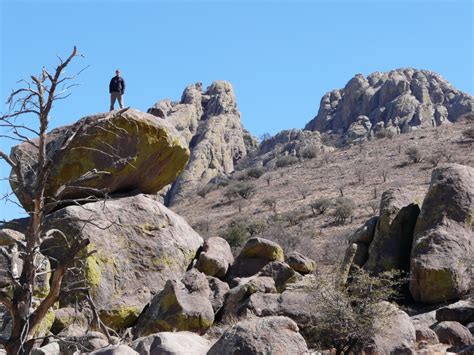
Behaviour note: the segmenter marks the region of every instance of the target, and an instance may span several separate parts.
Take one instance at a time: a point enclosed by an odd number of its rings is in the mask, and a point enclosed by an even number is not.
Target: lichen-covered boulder
[[[413,238],[413,232],[420,210],[417,204],[413,202],[415,198],[407,191],[400,188],[395,188],[385,191],[382,195],[380,207],[380,213],[375,230],[374,236],[369,248],[369,256],[367,261],[364,265],[365,269],[375,273],[397,269],[409,271],[411,249]]]
[[[292,354],[306,354],[308,350],[306,342],[299,332],[298,325],[288,317],[275,316],[273,317],[255,318],[239,322],[228,329],[217,341],[211,348],[208,353],[210,355],[220,355],[225,354],[229,355],[246,354],[273,354],[277,355]]]
[[[288,255],[286,259],[286,263],[294,270],[302,274],[307,274],[311,273],[315,270],[316,266],[316,265],[315,261],[297,252],[293,252]]]
[[[73,326],[86,329],[88,324],[86,317],[80,312],[72,307],[64,307],[66,308],[61,308],[55,311],[55,318],[51,330],[52,334],[57,334],[67,328]]]
[[[262,238],[255,237],[248,240],[242,249],[239,255],[235,260],[234,264],[231,266],[228,277],[230,279],[237,277],[247,277],[257,274],[268,262],[277,261],[284,262],[284,252],[280,245],[272,241]]]
[[[82,252],[81,256],[89,255],[83,262],[82,274],[77,276],[70,274],[66,275],[64,282],[65,287],[73,281],[84,280],[84,286],[90,287],[90,292],[102,320],[106,325],[115,329],[122,329],[132,325],[146,304],[150,301],[152,293],[156,293],[163,288],[167,280],[182,278],[203,242],[202,238],[187,224],[185,220],[149,196],[141,195],[115,198],[82,206],[70,206],[48,215],[46,229],[55,228],[62,231],[69,238],[79,237],[90,239],[90,245]],[[42,245],[45,254],[51,257],[52,261],[62,258],[67,247],[65,241],[59,233],[54,233],[52,239]],[[60,300],[61,307],[76,303],[74,295],[70,297],[63,295]]]
[[[195,333],[184,331],[177,332],[162,332],[139,338],[134,341],[130,346],[141,355],[151,355],[155,354],[170,355],[206,355],[211,346],[211,342]]]
[[[214,323],[214,312],[209,298],[210,294],[210,290],[206,276],[195,269],[191,269],[186,274],[182,280],[169,280],[162,291],[154,297],[150,303],[140,316],[134,328],[134,333],[136,337],[144,336],[163,331],[189,331],[203,334]]]
[[[230,246],[225,239],[218,237],[211,237],[205,241],[203,248],[197,263],[196,268],[207,275],[219,278],[224,278],[230,265],[232,264],[234,260]]]
[[[434,304],[460,298],[464,294],[469,291],[471,280],[470,270],[473,252],[474,233],[472,229],[474,205],[474,168],[457,164],[450,164],[433,170],[429,189],[423,202],[421,213],[415,226],[410,273],[410,292],[415,300],[424,303]]]
[[[145,193],[155,193],[168,184],[174,181],[186,164],[190,154],[186,144],[172,125],[151,115],[132,109],[126,109],[82,118],[73,125],[56,128],[47,135],[47,154],[52,163],[45,190],[46,209],[54,209],[57,205],[49,205],[50,202],[81,198],[119,191],[123,192],[135,190]],[[10,180],[13,190],[26,210],[33,209],[33,187],[35,186],[38,151],[32,144],[24,143],[13,148],[10,155],[12,160],[20,165],[23,183],[19,185],[18,180],[13,171]]]

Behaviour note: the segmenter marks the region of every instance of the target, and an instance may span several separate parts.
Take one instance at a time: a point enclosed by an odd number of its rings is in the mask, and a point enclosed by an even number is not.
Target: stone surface
[[[64,307],[66,308],[61,308],[55,311],[55,318],[51,330],[52,334],[57,334],[67,328],[71,326],[77,326],[86,329],[88,323],[86,317],[82,313],[71,307]]]
[[[118,191],[122,192],[135,190],[145,193],[155,193],[168,184],[174,181],[186,164],[190,153],[184,141],[172,125],[151,115],[132,109],[126,109],[82,118],[73,125],[56,128],[47,135],[47,148],[48,158],[52,160],[52,167],[45,190],[47,210],[54,209],[56,205],[49,207],[48,203],[53,201],[84,198],[94,195],[101,195]],[[24,182],[21,186],[17,186],[15,174],[11,174],[12,189],[18,188],[17,197],[25,208],[30,211],[33,207],[32,197],[38,153],[32,145],[24,143],[13,148],[10,155],[13,161],[19,162]]]
[[[127,197],[117,197],[104,202],[92,203],[82,206],[69,206],[50,215],[47,220],[47,228],[57,228],[71,238],[78,235],[82,238],[89,238],[90,244],[84,254],[89,251],[97,250],[86,259],[82,277],[90,288],[92,296],[102,321],[115,330],[130,326],[135,321],[145,305],[150,301],[151,295],[162,289],[167,280],[182,277],[202,244],[202,239],[181,217],[146,195],[136,195]],[[55,238],[42,246],[52,258],[61,258],[66,247],[61,236],[55,234]],[[60,302],[63,307],[75,302],[74,298],[63,297]],[[70,275],[65,278],[65,285],[78,279]]]
[[[315,261],[297,252],[291,252],[287,257],[285,261],[292,269],[302,274],[307,274],[311,273],[316,269],[316,265]]]
[[[471,283],[470,266],[470,259],[472,261],[474,233],[472,229],[474,202],[474,168],[455,164],[450,164],[433,170],[429,189],[424,199],[422,209],[415,228],[411,263],[410,292],[416,301],[432,304],[457,299],[468,291]]]
[[[57,342],[53,342],[39,348],[36,348],[31,351],[31,355],[61,355],[59,343]]]
[[[200,253],[196,268],[207,275],[217,277],[223,279],[227,272],[229,267],[233,262],[234,260],[231,249],[228,243],[225,239],[218,237],[211,237],[205,241],[202,252]]]
[[[122,345],[117,345],[111,346],[101,349],[96,350],[90,353],[91,355],[95,354],[99,355],[138,355],[139,353],[135,351],[131,348],[125,345],[121,344]]]
[[[299,333],[299,329],[295,322],[286,317],[266,317],[262,318],[256,318],[242,321],[229,328],[217,341],[211,348],[208,353],[210,355],[235,354],[273,354],[277,355],[292,354],[304,354],[308,352],[307,346],[305,340]]]
[[[417,204],[413,203],[414,197],[404,189],[399,188],[395,188],[385,191],[382,195],[380,207],[380,213],[375,230],[373,240],[370,244],[369,251],[369,257],[367,261],[364,265],[364,268],[372,272],[381,272],[396,269],[407,271],[409,270],[411,249],[413,238],[413,232],[418,215],[420,210]]]
[[[0,229],[0,246],[6,246],[10,247],[16,245],[20,242],[24,241],[25,236],[21,233],[12,229],[4,228],[5,229]]]
[[[230,289],[229,285],[225,282],[217,278],[211,276],[207,276],[208,281],[210,290],[210,301],[215,314],[221,309],[224,304],[225,298]]]
[[[180,331],[182,332],[163,332],[136,339],[130,346],[141,355],[151,355],[155,354],[166,355],[206,355],[211,346],[211,342],[208,340],[192,332]]]
[[[235,260],[234,264],[231,266],[228,277],[231,279],[237,277],[248,277],[256,274],[267,264],[272,261],[284,261],[284,256],[283,249],[275,242],[262,238],[255,237],[249,239],[243,247],[239,255]]]
[[[474,322],[474,302],[471,298],[470,300],[462,300],[448,306],[440,308],[436,311],[436,321],[456,321],[464,325]]]
[[[258,274],[258,276],[265,276],[270,277],[274,280],[276,288],[279,292],[283,291],[287,283],[295,282],[302,275],[298,275],[288,264],[278,261],[274,261],[267,264]]]
[[[181,134],[191,150],[191,156],[188,164],[183,172],[173,184],[167,193],[166,202],[170,205],[181,199],[188,193],[193,193],[198,187],[207,183],[213,178],[221,174],[227,175],[233,172],[236,163],[257,147],[257,140],[250,135],[242,126],[234,92],[230,83],[225,81],[215,81],[203,92],[201,83],[190,85],[184,90],[180,102],[175,103],[168,100],[162,100],[147,111],[172,124]]]
[[[419,342],[423,341],[429,344],[438,344],[439,342],[438,336],[436,334],[432,329],[425,327],[421,327],[419,328],[415,328],[416,330],[416,341]]]
[[[359,73],[349,81],[344,88],[326,93],[322,98],[317,116],[305,126],[306,130],[344,134],[348,142],[364,139],[364,133],[367,138],[379,129],[386,129],[396,132],[404,132],[409,131],[411,127],[427,127],[443,125],[460,120],[464,114],[474,111],[474,100],[472,96],[457,90],[441,76],[431,71],[408,68],[402,68],[383,73],[375,72],[366,77]]]
[[[390,313],[383,327],[379,331],[379,333],[374,336],[372,340],[371,350],[381,354],[388,354],[397,353],[397,349],[410,349],[414,348],[416,341],[416,333],[415,328],[411,322],[409,317],[406,313],[399,309],[394,305],[387,302],[382,302],[387,308]]]
[[[162,291],[154,297],[150,303],[140,316],[134,328],[134,333],[136,337],[144,336],[163,331],[190,331],[202,334],[214,323],[214,312],[210,300],[210,290],[206,276],[195,269],[190,269],[181,281],[177,280],[169,280]]]
[[[441,343],[449,344],[457,347],[460,346],[470,345],[474,344],[472,335],[469,330],[458,322],[448,321],[444,321],[437,324],[433,327],[434,332],[436,333]]]
[[[67,335],[63,333],[59,334],[60,338],[59,339],[60,350],[62,355],[76,355],[78,352],[83,353],[88,353],[108,346],[109,344],[105,335],[99,332],[94,331],[85,333],[84,329],[75,329],[76,333],[74,335],[70,333]]]

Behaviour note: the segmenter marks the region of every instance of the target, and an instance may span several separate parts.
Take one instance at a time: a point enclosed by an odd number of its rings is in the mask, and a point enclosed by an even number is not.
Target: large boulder
[[[299,332],[298,327],[295,322],[286,317],[278,317],[273,317],[255,318],[239,322],[228,329],[217,341],[211,348],[208,353],[209,355],[234,354],[273,354],[277,355],[292,354],[306,354],[308,351],[306,342]]]
[[[409,270],[411,249],[413,238],[413,232],[420,210],[417,204],[413,203],[414,197],[410,193],[403,189],[399,188],[395,188],[385,191],[382,195],[380,207],[380,213],[375,230],[373,240],[370,244],[368,261],[363,265],[365,269],[377,273],[394,269]]]
[[[471,282],[471,276],[470,272],[473,249],[474,234],[472,228],[474,204],[474,168],[455,164],[451,164],[433,170],[429,189],[424,199],[422,209],[415,228],[411,263],[410,292],[415,300],[425,303],[433,304],[456,299],[468,292]]]
[[[468,300],[462,300],[448,306],[443,307],[436,310],[436,321],[456,321],[464,325],[474,322],[474,299]]]
[[[385,72],[375,72],[366,77],[359,73],[349,81],[343,89],[330,91],[322,97],[317,116],[306,125],[305,130],[340,133],[344,135],[347,142],[362,140],[366,137],[370,137],[377,129],[386,129],[396,132],[407,132],[412,127],[427,127],[443,125],[460,120],[464,115],[474,111],[474,99],[471,95],[459,91],[438,74],[430,71],[410,68],[403,68]]]
[[[47,211],[56,208],[58,202],[73,199],[80,199],[118,191],[122,192],[135,190],[151,194],[156,192],[175,180],[188,161],[189,151],[185,143],[172,125],[151,115],[132,109],[125,109],[83,118],[73,125],[61,127],[53,130],[46,137],[48,158],[51,159],[51,169],[46,185],[45,194]],[[30,143],[24,143],[12,148],[10,157],[21,166],[22,179],[18,179],[13,172],[10,179],[13,190],[26,210],[33,210],[33,190],[36,180],[36,171],[38,163],[38,150]]]
[[[69,206],[53,213],[47,219],[46,229],[59,229],[70,239],[77,237],[90,239],[90,245],[83,252],[83,256],[88,255],[83,261],[82,275],[67,274],[63,286],[81,280],[88,287],[102,321],[111,328],[120,329],[132,325],[144,307],[150,300],[152,295],[163,288],[167,280],[182,278],[203,242],[202,238],[179,216],[150,197],[141,194],[127,197],[118,197],[100,202],[87,204],[83,206]],[[61,233],[55,233],[53,238],[42,245],[44,252],[53,260],[62,258],[67,247]],[[75,303],[75,298],[64,295],[60,301],[62,306]]]
[[[437,324],[433,327],[434,332],[438,335],[439,341],[443,343],[452,345],[456,347],[465,346],[474,344],[474,339],[468,328],[457,322],[451,321],[444,321]]]
[[[244,246],[230,269],[228,277],[231,279],[235,277],[247,277],[257,274],[267,263],[274,261],[284,262],[284,252],[280,245],[272,241],[263,238],[255,237],[249,239]]]
[[[315,261],[297,252],[293,252],[288,255],[287,254],[286,262],[292,269],[300,273],[301,274],[307,274],[311,273],[315,270],[316,266],[316,265]]]
[[[215,314],[221,309],[224,304],[225,298],[230,289],[227,283],[217,278],[211,276],[207,276],[208,281],[210,289],[210,301]]]
[[[130,346],[141,355],[151,355],[155,354],[166,355],[206,355],[211,346],[211,342],[208,340],[194,333],[185,331],[178,332],[163,332],[136,339]]]
[[[97,355],[138,355],[139,353],[135,351],[131,348],[125,345],[121,344],[119,345],[115,345],[96,350],[90,353],[92,355],[92,354]]]
[[[225,239],[218,237],[211,237],[205,241],[202,252],[200,253],[196,268],[207,275],[223,279],[227,272],[229,267],[233,262],[234,260],[231,249],[228,243]]]
[[[150,303],[140,316],[134,329],[134,333],[136,337],[144,336],[163,331],[190,331],[202,334],[214,323],[214,313],[210,299],[210,290],[206,276],[195,269],[190,269],[182,280],[169,280],[162,291],[154,297]]]

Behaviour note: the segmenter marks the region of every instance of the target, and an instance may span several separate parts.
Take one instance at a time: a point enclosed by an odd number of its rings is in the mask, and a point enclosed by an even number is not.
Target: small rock
[[[233,262],[234,260],[230,246],[225,239],[218,237],[211,237],[204,242],[203,250],[200,255],[196,266],[198,270],[208,275],[223,279],[227,272],[229,267]]]
[[[316,265],[315,261],[309,258],[308,258],[301,254],[296,252],[292,252],[287,256],[286,263],[294,270],[302,274],[307,274],[311,273],[315,270],[316,266]]]
[[[210,341],[194,333],[184,331],[180,332],[163,332],[136,339],[130,346],[141,355],[161,354],[164,355],[177,355],[181,354],[192,355],[206,355],[211,345]]]

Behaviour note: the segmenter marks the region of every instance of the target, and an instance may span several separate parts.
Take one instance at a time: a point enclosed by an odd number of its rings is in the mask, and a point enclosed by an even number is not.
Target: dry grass
[[[473,124],[458,123],[453,125],[418,130],[391,138],[376,139],[363,144],[336,150],[326,157],[322,156],[289,166],[275,169],[271,174],[270,182],[262,177],[252,181],[256,186],[256,194],[247,200],[235,201],[231,203],[224,197],[225,187],[219,188],[208,193],[205,198],[194,196],[171,208],[187,219],[192,226],[206,221],[207,230],[201,233],[205,236],[219,236],[232,219],[241,218],[246,220],[261,219],[268,220],[268,229],[263,235],[281,242],[288,248],[292,248],[314,258],[321,267],[333,264],[342,257],[347,244],[347,236],[372,216],[383,191],[395,187],[403,187],[411,191],[416,197],[416,202],[421,204],[428,187],[435,159],[438,165],[448,162],[453,162],[473,166],[474,158],[472,150],[474,143],[464,138],[462,132]],[[342,195],[355,201],[356,206],[353,218],[343,225],[334,224],[333,207],[324,214],[315,216],[311,211],[309,204],[319,198],[328,198],[334,200]],[[409,147],[417,147],[423,156],[420,163],[411,163],[405,152]],[[300,215],[298,223],[290,223],[280,216],[296,211]],[[267,199],[276,199],[276,213],[263,202]],[[306,196],[302,198],[303,189]]]

